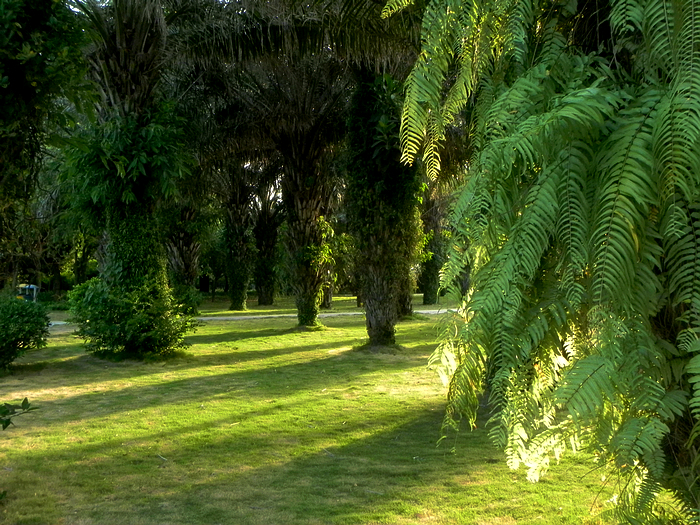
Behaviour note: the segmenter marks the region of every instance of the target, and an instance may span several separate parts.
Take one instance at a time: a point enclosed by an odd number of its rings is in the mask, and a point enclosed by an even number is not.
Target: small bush
[[[41,304],[10,297],[0,297],[0,369],[7,369],[13,361],[25,353],[28,349],[46,346],[48,333],[49,319],[45,309]]]
[[[69,294],[71,317],[70,321],[78,325],[78,335],[84,339],[88,351],[101,357],[114,358],[143,358],[149,356],[167,356],[186,346],[184,339],[185,333],[195,327],[196,323],[191,316],[182,314],[173,302],[171,295],[154,282],[149,282],[133,290],[112,289],[101,279],[95,278],[76,287]]]

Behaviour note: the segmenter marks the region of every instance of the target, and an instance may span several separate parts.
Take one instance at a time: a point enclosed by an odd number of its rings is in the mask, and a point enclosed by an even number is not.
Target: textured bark
[[[359,69],[357,90],[353,96],[351,116],[349,120],[349,146],[352,158],[349,163],[347,193],[349,229],[355,238],[357,253],[357,272],[361,279],[361,296],[364,301],[370,345],[395,344],[394,327],[399,318],[412,313],[413,279],[410,268],[416,261],[417,242],[419,238],[416,221],[417,194],[420,186],[416,167],[403,165],[400,161],[400,146],[398,142],[401,88],[399,83],[387,76],[379,77],[370,69]]]
[[[275,288],[274,284],[269,285],[267,283],[260,287],[256,284],[257,293],[258,297],[258,306],[269,305],[273,305],[275,297]]]
[[[412,305],[414,288],[413,286],[412,279],[408,278],[403,281],[403,285],[401,290],[399,293],[397,303],[397,311],[399,318],[410,317],[413,313],[413,309]]]
[[[332,282],[326,282],[323,288],[322,297],[320,307],[323,309],[331,309],[332,307],[334,287]]]
[[[236,264],[238,258],[232,258],[228,278],[229,284],[230,310],[242,311],[247,309],[247,303],[248,289],[250,281],[250,272]]]
[[[317,290],[310,286],[307,288],[299,287],[298,289],[295,303],[297,310],[298,322],[299,326],[307,326],[309,327],[318,325],[319,303]]]
[[[224,226],[224,253],[226,254],[224,264],[228,287],[227,290],[231,301],[230,310],[246,310],[248,288],[253,276],[255,244],[252,231],[253,221],[252,211],[254,174],[239,163],[237,159],[228,159],[214,171],[214,183],[215,189],[225,207]]]
[[[202,247],[195,232],[189,230],[186,226],[195,220],[197,212],[191,208],[181,208],[179,216],[178,229],[171,234],[167,240],[165,246],[173,290],[173,294],[177,302],[182,304],[188,313],[197,314],[201,296],[197,291],[197,280],[200,268],[200,259]]]
[[[293,278],[292,287],[295,293],[299,326],[314,326],[318,324],[318,316],[324,278],[323,251],[325,247],[321,225],[321,218],[329,211],[330,186],[326,177],[319,173],[319,161],[313,162],[308,158],[300,162],[297,157],[287,165],[283,186],[283,194],[288,216],[288,224],[287,247],[293,266],[292,274]]]
[[[174,279],[177,284],[183,284],[194,288],[199,272],[199,266],[202,246],[193,232],[185,231],[184,229],[173,233],[166,243],[166,249],[170,268],[173,273]],[[180,215],[180,223],[185,224],[195,220],[196,211],[191,209],[182,209]]]
[[[363,290],[366,319],[366,325],[370,346],[390,345],[395,344],[395,327],[398,317],[396,296],[397,292],[395,279],[390,275],[390,267],[376,264],[367,264],[365,268],[366,272],[363,278]]]
[[[286,246],[292,266],[292,284],[297,304],[299,325],[312,326],[317,324],[319,296],[323,282],[322,271],[324,248],[321,218],[329,214],[333,184],[332,175],[327,162],[335,153],[334,149],[344,138],[344,110],[347,100],[347,87],[350,80],[347,63],[323,52],[304,55],[297,60],[280,59],[271,69],[251,68],[251,73],[257,77],[260,97],[266,101],[263,105],[256,99],[250,110],[266,109],[262,121],[269,124],[270,138],[283,159],[284,173],[282,180],[282,191],[288,226]]]

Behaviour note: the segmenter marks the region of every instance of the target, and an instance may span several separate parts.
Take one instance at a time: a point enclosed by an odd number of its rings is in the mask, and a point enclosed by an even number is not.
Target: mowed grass
[[[0,506],[0,522],[10,524],[476,524],[482,525],[603,523],[593,517],[605,503],[597,475],[588,473],[590,465],[565,459],[539,485],[526,482],[524,471],[508,471],[501,452],[492,447],[482,426],[436,447],[443,413],[445,391],[437,376],[425,366],[436,336],[435,316],[426,316],[399,324],[398,341],[404,348],[396,353],[374,354],[353,349],[366,338],[362,316],[324,318],[325,331],[293,331],[293,321],[287,318],[208,322],[187,339],[191,344],[185,355],[163,362],[107,362],[89,356],[67,326],[53,328],[49,348],[30,352],[20,360],[13,374],[0,376],[0,401],[28,398],[41,409],[16,419],[16,425],[0,434],[0,489],[9,493]]]

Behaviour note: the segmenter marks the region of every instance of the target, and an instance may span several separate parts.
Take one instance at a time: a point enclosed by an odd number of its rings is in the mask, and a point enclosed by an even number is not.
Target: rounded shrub
[[[47,343],[49,320],[46,310],[41,304],[5,296],[0,298],[0,369],[7,369],[13,361],[25,353],[28,349],[45,347]]]
[[[124,290],[120,288],[110,288],[106,282],[98,278],[94,278],[74,288],[69,294],[71,321],[78,325],[77,334],[85,340],[87,351],[101,357],[112,358],[135,358],[139,359],[149,356],[167,356],[186,346],[183,335],[197,324],[191,316],[183,314],[180,308],[175,305],[169,292],[163,293],[163,289],[153,280],[131,290]]]

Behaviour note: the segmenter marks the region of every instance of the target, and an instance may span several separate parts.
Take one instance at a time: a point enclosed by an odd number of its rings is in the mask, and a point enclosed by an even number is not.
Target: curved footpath
[[[264,315],[251,315],[229,316],[215,316],[197,317],[196,319],[200,321],[234,321],[256,319],[279,318],[296,318],[298,314],[268,314]],[[365,315],[363,310],[358,312],[334,312],[320,313],[318,317],[323,318],[342,316]],[[450,310],[442,308],[438,309],[415,309],[414,314],[434,315],[446,313]],[[70,324],[64,321],[50,322],[50,326]]]

